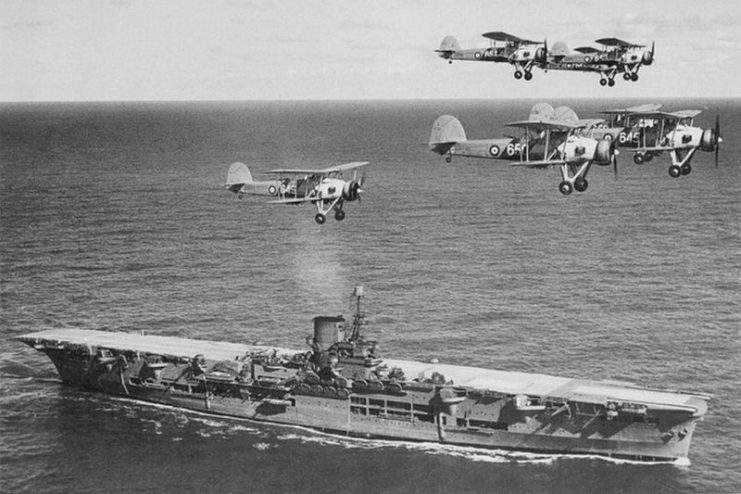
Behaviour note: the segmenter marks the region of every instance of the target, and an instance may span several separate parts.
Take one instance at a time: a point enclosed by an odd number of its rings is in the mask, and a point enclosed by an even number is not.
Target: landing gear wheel
[[[607,79],[603,78],[599,80],[599,82],[601,86],[603,86],[607,85]]]
[[[518,80],[522,78],[523,77],[523,73],[521,71],[517,70],[514,74],[514,78]]]
[[[320,225],[325,223],[326,221],[326,216],[320,213],[318,213],[317,215],[316,213],[315,219],[316,223],[320,224]]]
[[[650,162],[653,158],[654,157],[653,153],[646,153],[644,157],[645,161],[646,162]]]
[[[636,153],[633,158],[635,164],[640,165],[641,165],[644,163],[645,159],[643,154],[637,153]]]
[[[583,192],[587,190],[588,186],[588,181],[585,179],[580,179],[574,182],[574,189],[578,192]]]
[[[623,78],[626,82],[627,81],[631,80],[631,74],[626,72],[626,73],[623,74]]]
[[[451,156],[447,156],[445,159],[446,163],[451,163],[452,159],[452,157]]]
[[[691,173],[692,169],[691,165],[688,163],[683,165],[682,165],[680,169],[682,175],[687,175]]]
[[[609,79],[608,81],[608,85],[611,87],[612,87],[616,84],[615,83],[614,79]]]
[[[632,73],[630,77],[631,81],[635,82],[636,81],[640,78],[639,77],[637,73]]]
[[[524,79],[527,81],[531,80],[532,78],[533,77],[531,72],[525,72],[524,75]]]
[[[337,221],[341,221],[345,218],[345,214],[344,211],[340,210],[337,210],[335,213],[335,218]]]
[[[559,190],[563,195],[567,195],[571,194],[573,190],[573,186],[569,182],[565,181],[562,181],[559,185]]]
[[[680,176],[681,175],[681,171],[679,167],[677,166],[670,166],[669,169],[669,175],[674,178],[676,178]]]

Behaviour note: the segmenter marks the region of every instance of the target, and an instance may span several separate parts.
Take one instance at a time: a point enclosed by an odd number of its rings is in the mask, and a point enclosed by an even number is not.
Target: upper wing
[[[584,46],[582,47],[578,47],[573,50],[580,53],[587,54],[599,53],[602,51],[598,49],[593,47],[588,46]]]
[[[603,38],[595,41],[597,43],[601,44],[605,46],[614,46],[616,47],[627,48],[643,47],[646,45],[641,45],[635,44],[622,40],[615,38]]]
[[[500,41],[516,43],[525,44],[543,44],[543,41],[536,41],[524,39],[518,37],[507,33],[501,32],[489,32],[481,35],[484,37],[496,41]]]
[[[518,37],[507,33],[501,32],[489,32],[481,35],[484,37],[496,41],[503,41],[516,42],[514,43],[525,41]]]
[[[357,168],[369,164],[369,162],[352,162],[343,164],[321,170],[321,172],[327,174],[329,173],[340,172]]]
[[[525,121],[518,121],[505,124],[507,126],[532,130],[537,132],[545,130],[567,131],[576,129],[581,127],[581,125],[562,122],[549,120],[545,120],[535,121],[527,120]]]
[[[671,112],[672,114],[681,119],[684,118],[693,118],[698,115],[703,111],[699,110],[678,110],[680,111]]]
[[[369,164],[369,162],[353,162],[322,169],[278,169],[270,170],[269,173],[305,175],[326,175],[333,173],[344,171],[360,167]]]
[[[648,103],[646,104],[638,105],[622,109],[610,109],[602,111],[599,113],[608,114],[633,113],[654,112],[658,110],[663,105],[659,104]]]

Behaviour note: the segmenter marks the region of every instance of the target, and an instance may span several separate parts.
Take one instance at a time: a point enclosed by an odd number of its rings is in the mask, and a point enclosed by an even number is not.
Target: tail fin
[[[239,192],[245,184],[249,184],[253,182],[251,174],[247,166],[239,161],[231,165],[229,169],[225,186],[229,190],[235,193]]]
[[[444,37],[441,43],[440,48],[436,51],[441,57],[446,59],[450,59],[454,53],[460,51],[461,48],[457,40],[454,36],[448,36]]]
[[[550,104],[543,102],[534,105],[530,111],[529,115],[528,120],[533,121],[539,121],[552,120],[554,117],[554,109]]]
[[[566,123],[575,124],[580,120],[574,110],[569,107],[563,106],[559,106],[554,111],[554,117],[557,121]]]
[[[459,120],[451,115],[442,115],[436,119],[433,124],[429,144],[431,150],[441,155],[447,153],[452,146],[459,142],[463,142],[467,140],[465,132]]]
[[[456,38],[451,35],[447,35],[449,36],[444,37],[441,43],[440,47],[438,51],[451,51],[456,52],[462,50]]]

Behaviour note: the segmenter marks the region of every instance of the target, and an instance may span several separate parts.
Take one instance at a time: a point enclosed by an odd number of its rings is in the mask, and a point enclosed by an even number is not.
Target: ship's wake
[[[175,412],[176,418],[173,422],[180,427],[192,422],[199,426],[198,434],[203,437],[228,437],[243,434],[259,437],[260,441],[252,447],[259,451],[280,448],[285,442],[299,442],[303,444],[316,444],[327,447],[370,450],[402,448],[430,455],[441,455],[465,459],[472,462],[530,464],[551,465],[558,461],[579,460],[577,461],[596,460],[619,465],[636,465],[645,466],[668,465],[686,467],[690,465],[689,458],[682,458],[672,461],[649,462],[586,454],[538,453],[469,447],[429,442],[416,442],[344,436],[323,432],[297,425],[269,423],[262,423],[246,418],[215,416],[211,414],[194,410],[188,410],[163,404],[144,402],[116,396],[113,400],[121,403],[141,405]],[[162,423],[152,424],[155,434],[162,435]]]

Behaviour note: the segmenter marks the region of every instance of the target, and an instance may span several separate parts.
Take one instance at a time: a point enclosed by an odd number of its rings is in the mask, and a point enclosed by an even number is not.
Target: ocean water
[[[619,178],[614,180],[611,167],[593,167],[587,192],[564,197],[557,191],[558,171],[514,168],[504,162],[458,158],[449,164],[426,148],[434,118],[447,112],[459,117],[470,139],[502,136],[505,122],[525,118],[534,101],[331,102],[0,104],[0,491],[5,492],[561,492],[741,492],[741,434],[737,419],[741,405],[741,233],[741,100],[662,101],[666,109],[703,108],[697,123],[709,127],[719,113],[724,140],[717,169],[710,153],[697,152],[689,177],[669,178],[667,157],[636,167],[628,151],[621,152]],[[378,339],[385,355],[585,378],[629,380],[649,386],[713,393],[707,418],[698,425],[687,463],[650,465],[596,458],[521,454],[420,444],[339,438],[302,429],[222,418],[85,392],[61,384],[49,359],[9,337],[46,328],[67,327],[120,330],[301,348],[315,315],[351,314],[351,290],[364,284],[368,336]],[[256,197],[239,200],[223,189],[227,168],[234,160],[246,163],[257,178],[276,167],[321,167],[358,160],[369,161],[362,202],[346,204],[347,219],[315,225],[311,206],[270,205]],[[586,118],[603,108],[637,104],[645,101],[561,100]]]

